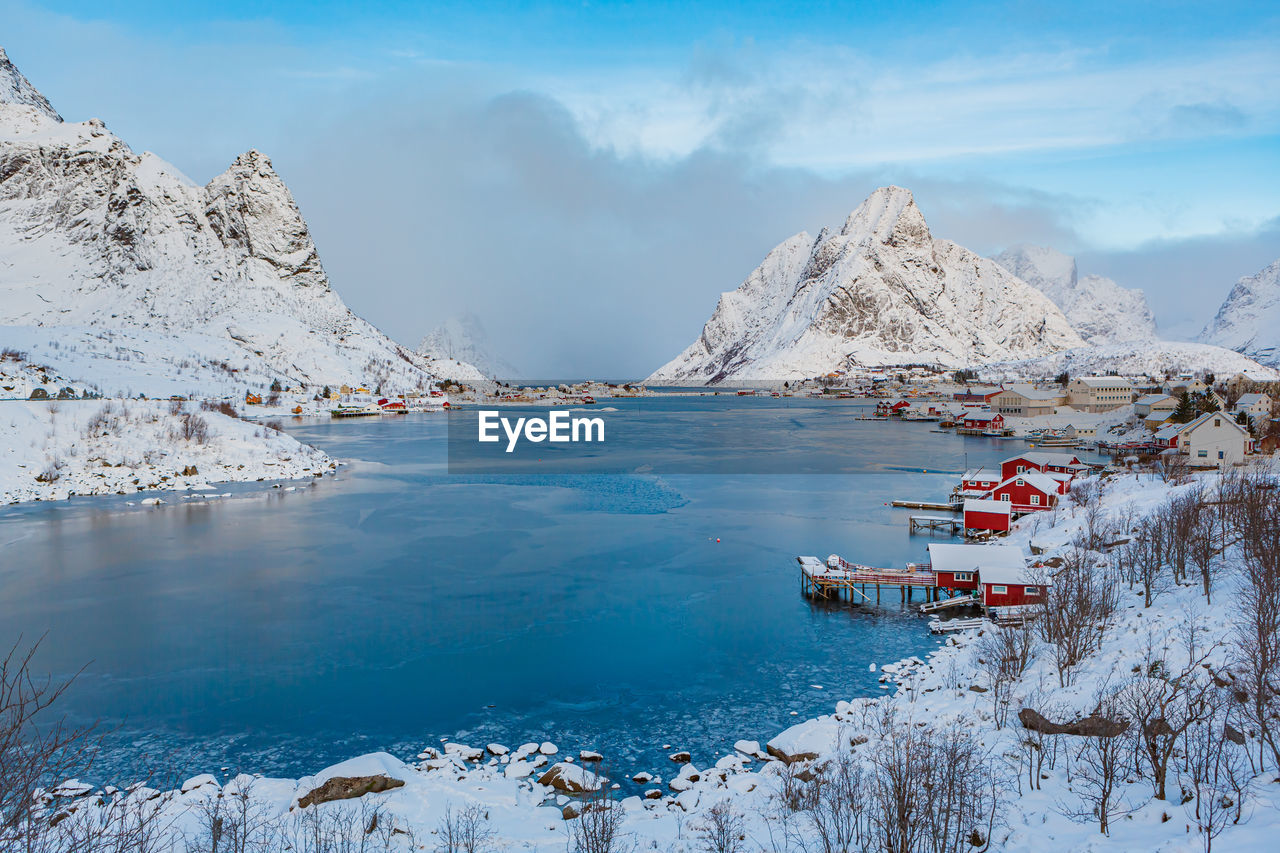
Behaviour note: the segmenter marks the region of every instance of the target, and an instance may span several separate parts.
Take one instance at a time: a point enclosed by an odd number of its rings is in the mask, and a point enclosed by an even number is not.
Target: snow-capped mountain
[[[1075,329],[1089,344],[1102,345],[1156,338],[1156,326],[1153,315],[1142,291],[1123,288],[1111,279],[1095,275],[1079,276],[1075,259],[1051,248],[1019,244],[993,258],[996,262],[1049,297],[1062,311]]]
[[[0,46],[0,103],[16,104],[31,107],[55,122],[64,121],[41,92],[33,87],[9,59],[4,49]]]
[[[1213,319],[1200,334],[1199,340],[1229,348],[1264,363],[1280,367],[1280,259],[1253,275],[1239,278]]]
[[[822,231],[816,238],[801,232],[776,247],[737,290],[725,293],[697,341],[647,379],[651,382],[716,382],[731,378],[783,380],[817,376],[853,364],[935,363],[958,366],[1041,356],[1085,343],[1050,299],[994,262],[949,241],[933,238],[909,190],[892,186],[877,189],[852,213],[838,232]]]
[[[447,371],[446,362],[459,361],[473,366],[488,376],[500,379],[518,378],[522,375],[509,363],[493,353],[489,337],[481,321],[473,314],[467,313],[447,320],[423,338],[417,349],[419,354],[437,360],[440,370]]]
[[[306,224],[292,196],[266,156],[254,150],[241,154],[226,171],[201,187],[153,153],[136,154],[98,119],[66,123],[5,57],[0,62],[0,325],[138,329],[184,343],[139,354],[142,359],[167,360],[171,352],[190,353],[190,341],[227,341],[251,360],[256,372],[304,384],[374,383],[402,387],[425,386],[433,377],[432,361],[393,341],[350,311],[330,286]],[[219,347],[204,356],[212,371],[227,359]],[[481,378],[477,371],[452,368],[449,373],[460,380]]]

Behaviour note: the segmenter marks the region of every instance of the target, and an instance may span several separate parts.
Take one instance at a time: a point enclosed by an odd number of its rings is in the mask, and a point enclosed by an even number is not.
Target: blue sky
[[[446,313],[479,314],[507,357],[535,373],[644,373],[691,341],[722,291],[734,288],[771,246],[798,231],[838,222],[877,184],[911,186],[935,234],[990,254],[1018,241],[1046,244],[1080,255],[1082,268],[1146,290],[1163,328],[1173,336],[1194,334],[1234,281],[1280,256],[1280,10],[1276,4],[960,3],[435,3],[40,3],[0,1],[0,45],[69,120],[101,117],[137,150],[154,150],[203,183],[251,146],[269,153],[309,218],[334,285],[355,309],[410,344]]]

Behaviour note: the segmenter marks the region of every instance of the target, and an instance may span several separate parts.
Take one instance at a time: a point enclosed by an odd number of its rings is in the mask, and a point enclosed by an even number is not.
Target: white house
[[[1221,412],[1212,412],[1204,414],[1182,426],[1177,433],[1177,449],[1188,457],[1191,466],[1220,467],[1242,463],[1252,450],[1253,441],[1247,429],[1236,423],[1229,414]]]
[[[1270,397],[1264,393],[1248,393],[1241,396],[1237,401],[1232,414],[1244,412],[1252,422],[1270,418],[1273,403]]]

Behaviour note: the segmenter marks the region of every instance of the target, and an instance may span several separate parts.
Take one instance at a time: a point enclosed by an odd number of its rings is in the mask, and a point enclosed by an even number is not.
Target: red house
[[[984,547],[946,543],[930,543],[928,549],[936,586],[947,589],[952,592],[961,591],[972,592],[978,589],[978,554],[970,549]]]
[[[963,429],[976,429],[980,430],[991,429],[1002,429],[1004,425],[1004,417],[997,413],[974,411],[965,414],[962,424]]]
[[[1033,451],[1014,456],[1001,463],[1001,479],[1005,480],[1027,471],[1037,471],[1043,473],[1062,473],[1074,476],[1089,468],[1071,453]]]
[[[985,532],[1008,532],[1011,526],[1012,514],[1012,503],[1007,501],[983,499],[965,499],[963,507],[963,524],[966,531]]]
[[[1031,470],[1005,480],[998,485],[991,493],[992,499],[1010,502],[1012,512],[1019,513],[1048,510],[1055,506],[1063,485],[1059,481],[1037,471]]]
[[[998,564],[994,563],[983,568],[979,575],[982,600],[985,607],[1021,606],[1039,604],[1043,599],[1043,586],[1029,574],[1019,549],[1013,549],[1018,551],[1016,561],[1012,559]]]
[[[998,486],[1004,478],[1000,471],[991,468],[981,467],[966,471],[962,478],[961,489],[966,492],[988,492]]]
[[[981,545],[934,543],[929,546],[930,559],[936,582],[939,586],[956,590],[980,590],[983,605],[987,607],[999,607],[1035,604],[1042,600],[1043,588],[1027,571],[1025,558],[1020,547],[1009,545]]]

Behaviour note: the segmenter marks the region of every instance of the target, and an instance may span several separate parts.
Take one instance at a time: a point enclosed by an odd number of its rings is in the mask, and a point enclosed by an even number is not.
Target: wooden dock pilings
[[[952,535],[964,532],[964,523],[962,518],[931,516],[909,516],[910,533],[915,533],[919,531],[930,532],[942,530]]]

